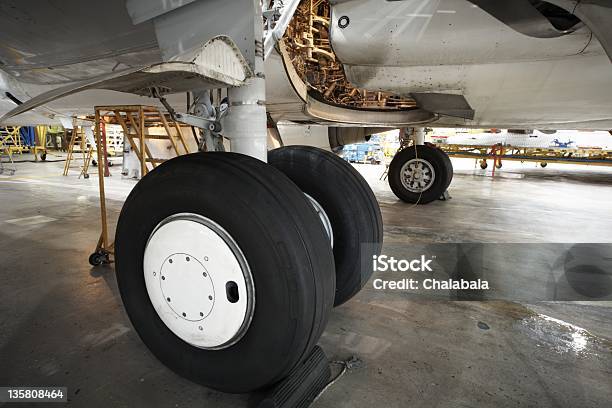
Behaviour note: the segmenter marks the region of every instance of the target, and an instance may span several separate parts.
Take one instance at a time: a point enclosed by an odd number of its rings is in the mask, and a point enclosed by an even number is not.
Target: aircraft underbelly
[[[445,117],[440,118],[440,124],[463,126],[539,126],[547,128],[583,128],[608,129],[612,127],[612,65],[602,46],[585,25],[572,33],[552,38],[534,38],[517,31],[466,0],[449,0],[380,2],[373,0],[352,0],[336,3],[332,9],[331,41],[336,55],[343,63],[348,80],[357,87],[373,90],[391,91],[406,96],[416,93],[438,93],[463,95],[475,113],[473,120]]]
[[[612,94],[610,88],[612,81],[612,66],[605,55],[591,55],[551,61],[536,61],[528,63],[511,63],[431,66],[379,67],[349,66],[346,74],[352,81],[370,89],[392,89],[397,93],[428,92],[455,93],[463,95],[476,113],[473,120],[445,117],[441,119],[442,123],[504,127],[547,125],[547,128],[563,128],[612,129]]]
[[[572,33],[554,38],[534,38],[521,33],[466,0],[410,0],[398,1],[353,0],[336,4],[332,9],[331,41],[337,57],[346,65],[399,66],[420,65],[448,65],[511,62],[561,58],[577,54],[584,50],[591,40],[591,31],[584,26]]]
[[[366,115],[358,111],[343,109],[305,98],[306,86],[298,86],[275,51],[266,63],[268,113],[276,120],[321,123],[342,123],[366,126],[372,119],[377,125],[420,124],[434,121],[437,126],[529,127],[547,129],[612,129],[612,65],[601,44],[585,25],[571,33],[549,38],[537,38],[518,31],[475,5],[476,0],[333,0],[329,32],[334,54],[343,65],[347,80],[356,87],[374,91],[386,91],[408,97],[421,94],[461,95],[474,113],[472,119],[453,117],[419,105],[420,110]],[[110,91],[91,91],[94,87],[146,95],[151,76],[167,93],[189,91],[195,83],[176,80],[171,63],[164,72],[131,72],[136,69],[174,60],[180,54],[186,62],[193,62],[192,51],[201,57],[196,66],[207,68],[217,66],[214,47],[201,48],[216,33],[234,39],[236,50],[242,51],[246,60],[235,58],[229,78],[216,78],[217,83],[237,84],[249,75],[246,62],[252,63],[250,36],[239,35],[249,22],[243,19],[230,26],[224,25],[211,10],[237,16],[252,2],[245,0],[228,2],[223,0],[168,2],[153,2],[146,0],[107,0],[101,8],[91,1],[8,0],[0,3],[0,24],[3,30],[0,45],[0,116],[16,105],[13,98],[24,102],[65,84],[125,71],[125,81],[96,83],[78,90],[90,89],[77,96],[69,96],[73,91],[58,94],[44,102],[37,115],[52,119],[55,113],[72,115],[112,97],[116,103],[156,103],[154,99]],[[184,95],[171,98],[182,106]],[[198,72],[203,79],[212,75]],[[192,78],[190,66],[185,75]],[[23,115],[14,120],[27,121]],[[219,74],[228,72],[225,66]]]

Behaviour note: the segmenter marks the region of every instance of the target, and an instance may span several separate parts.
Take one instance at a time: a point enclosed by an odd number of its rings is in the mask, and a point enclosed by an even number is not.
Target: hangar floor
[[[415,300],[399,292],[378,292],[369,285],[352,301],[334,311],[321,343],[329,357],[339,361],[357,355],[364,365],[349,371],[316,402],[316,407],[477,407],[605,407],[612,401],[612,303],[600,302],[541,302],[537,303],[434,301]],[[0,176],[0,352],[0,385],[43,385],[68,386],[71,406],[88,407],[130,406],[223,407],[248,407],[251,397],[226,395],[194,385],[170,372],[149,353],[132,328],[119,300],[112,267],[90,268],[87,259],[99,235],[96,176],[86,180],[60,176],[63,162],[51,163],[19,163],[16,176]],[[521,171],[522,176],[505,167],[495,181],[472,169],[473,162],[455,162],[458,170],[450,189],[453,200],[415,207],[400,203],[379,178],[381,166],[357,165],[372,185],[381,204],[385,225],[385,245],[436,242],[612,242],[610,207],[612,200],[612,172],[602,169],[568,171],[561,167]],[[121,179],[117,167],[108,183],[111,220],[116,219],[123,200],[135,182]]]

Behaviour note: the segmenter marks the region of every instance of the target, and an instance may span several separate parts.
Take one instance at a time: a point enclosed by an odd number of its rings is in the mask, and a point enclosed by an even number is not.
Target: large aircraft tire
[[[408,203],[417,204],[426,204],[439,199],[449,185],[452,178],[452,165],[445,158],[445,154],[434,146],[426,144],[413,146],[405,148],[396,154],[390,164],[388,174],[388,182],[395,195],[400,199]]]
[[[373,255],[379,255],[382,247],[383,237],[383,226],[381,213],[377,200],[368,184],[355,168],[333,153],[309,146],[288,146],[269,151],[268,162],[286,175],[308,196],[312,199],[313,204],[319,211],[323,224],[328,224],[326,230],[331,231],[330,236],[332,241],[335,263],[336,283],[335,306],[342,304],[354,296],[366,284],[372,273],[371,268],[362,267],[362,260],[371,260]]]
[[[446,167],[447,178],[443,192],[448,188],[452,181],[454,173],[454,169],[450,158],[446,152],[434,146],[430,146],[433,147],[435,152],[439,153],[442,157],[444,161],[444,163]]]
[[[268,386],[284,378],[292,368],[306,359],[324,330],[334,301],[335,281],[333,254],[318,216],[300,189],[278,170],[256,159],[241,154],[213,152],[182,156],[166,162],[142,178],[126,200],[119,218],[115,241],[115,257],[118,286],[127,314],[142,340],[157,358],[177,373],[193,381],[224,392],[248,392]]]

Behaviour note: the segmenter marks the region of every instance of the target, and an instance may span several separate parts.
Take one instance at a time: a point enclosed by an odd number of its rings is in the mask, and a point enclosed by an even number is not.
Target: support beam
[[[255,62],[254,71],[255,75],[245,86],[228,89],[228,96],[230,107],[229,115],[225,119],[223,125],[223,135],[231,140],[231,151],[248,155],[267,162],[267,120],[265,104],[265,83],[263,49],[263,33],[261,7],[257,6],[253,22],[255,33]]]
[[[263,161],[267,161],[267,123],[265,103],[265,83],[263,78],[255,78],[248,86],[237,88],[230,88],[228,92],[230,103],[230,113],[227,117],[223,129],[223,134],[230,139],[231,145],[231,151],[248,155],[254,157]]]
[[[401,128],[400,131],[399,138],[400,144],[402,148],[408,146],[410,143],[410,141],[413,141],[415,145],[424,145],[425,141],[425,128]]]
[[[416,145],[424,145],[425,141],[425,132],[424,128],[414,128],[414,132],[412,137]]]

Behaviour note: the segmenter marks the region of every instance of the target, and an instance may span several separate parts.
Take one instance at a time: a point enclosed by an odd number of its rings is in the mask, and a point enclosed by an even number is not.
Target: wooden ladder
[[[147,139],[164,139],[169,140],[172,148],[176,156],[189,153],[181,127],[177,122],[168,120],[164,114],[157,107],[141,106],[136,106],[132,107],[118,107],[113,110],[114,118],[123,130],[124,136],[128,141],[132,149],[138,158],[141,164],[141,175],[143,176],[168,159],[158,158],[154,157],[149,147],[146,142]],[[161,135],[149,134],[148,127],[156,127],[161,125],[165,130],[166,134]]]
[[[107,219],[104,175],[103,170],[108,167],[106,133],[104,129],[107,124],[117,124],[121,126],[124,138],[128,143],[140,162],[142,177],[168,159],[154,157],[146,140],[161,139],[169,140],[171,148],[176,156],[191,153],[185,140],[183,132],[179,123],[166,117],[157,107],[137,105],[113,105],[111,106],[94,106],[95,114],[94,118],[95,130],[94,134],[97,148],[101,220],[102,230],[95,250],[91,257],[99,257],[105,262],[111,262],[110,256],[114,254],[114,243],[110,241]],[[163,128],[166,134],[151,134],[149,128]]]
[[[81,127],[75,127],[72,129],[70,142],[68,148],[68,153],[64,168],[63,175],[67,176],[70,169],[78,166],[75,166],[71,166],[72,162],[78,159],[82,159],[82,165],[77,167],[81,168],[80,169],[79,177],[89,178],[88,170],[93,154],[93,146],[87,142],[84,131]],[[75,154],[81,154],[81,158],[76,158]]]

